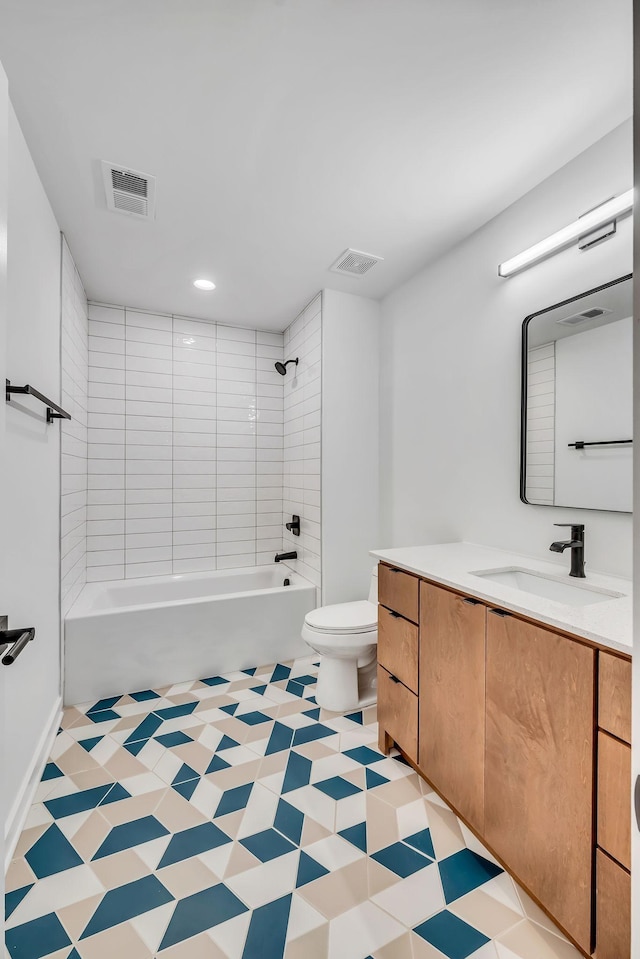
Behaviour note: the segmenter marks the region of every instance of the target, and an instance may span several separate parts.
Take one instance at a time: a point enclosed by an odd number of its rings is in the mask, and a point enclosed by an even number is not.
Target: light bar
[[[634,197],[634,190],[630,189],[624,193],[609,200],[562,229],[498,266],[498,276],[507,277],[528,267],[572,244],[582,237],[596,230],[600,227],[628,213],[633,209]]]

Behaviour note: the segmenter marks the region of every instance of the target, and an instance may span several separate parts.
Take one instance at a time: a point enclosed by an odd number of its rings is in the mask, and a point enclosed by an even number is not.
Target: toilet
[[[316,700],[319,706],[330,710],[343,712],[364,707],[377,701],[377,565],[372,572],[368,599],[316,608],[306,615],[301,636],[309,646],[321,656],[316,693]]]

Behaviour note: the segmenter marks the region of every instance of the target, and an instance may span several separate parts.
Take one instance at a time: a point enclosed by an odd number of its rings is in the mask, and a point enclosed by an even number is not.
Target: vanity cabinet
[[[593,842],[593,787],[595,652],[592,648],[510,615],[497,615],[489,610],[487,620],[486,696],[485,833],[488,844],[586,952],[591,951],[591,897]]]
[[[485,685],[485,623],[486,607],[479,601],[423,581],[420,586],[420,685],[419,708],[419,765],[432,784],[448,799],[453,807],[479,832],[483,832],[484,818]]]
[[[630,959],[631,705],[631,660],[444,586],[383,564],[379,568],[378,720],[380,749],[388,754],[393,742],[585,954],[599,959]]]

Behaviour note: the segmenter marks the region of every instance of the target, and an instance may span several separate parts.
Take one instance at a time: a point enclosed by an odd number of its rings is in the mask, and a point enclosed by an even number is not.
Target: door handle
[[[481,605],[481,601],[470,597],[465,597],[461,600],[466,604],[472,606],[476,606]]]
[[[389,676],[390,680],[396,684],[400,683],[400,681],[397,677],[392,674],[389,674]]]
[[[504,610],[495,608],[489,608],[489,612],[501,618],[506,618],[512,615],[512,614]]]

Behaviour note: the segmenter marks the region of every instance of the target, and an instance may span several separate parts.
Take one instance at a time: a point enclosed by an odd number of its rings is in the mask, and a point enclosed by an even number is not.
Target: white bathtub
[[[309,652],[300,635],[305,614],[316,606],[316,587],[286,567],[278,564],[244,569],[157,577],[145,579],[87,584],[65,618],[65,704],[85,702],[119,694],[174,684],[293,658]],[[286,577],[291,581],[289,586],[283,586]]]

